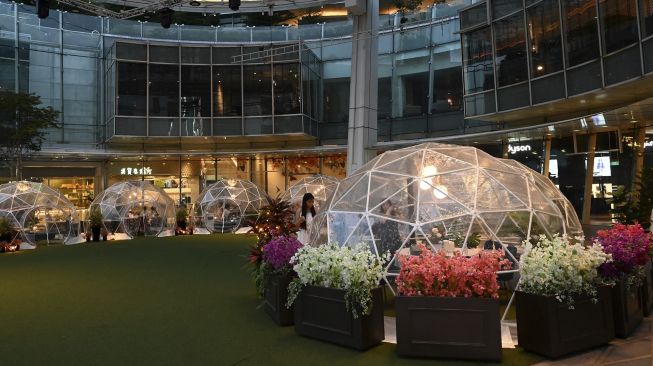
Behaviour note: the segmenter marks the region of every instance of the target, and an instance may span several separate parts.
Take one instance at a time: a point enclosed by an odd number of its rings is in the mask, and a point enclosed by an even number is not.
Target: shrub
[[[503,251],[483,251],[476,255],[469,257],[463,256],[457,253],[452,257],[448,257],[443,251],[435,252],[430,250],[423,244],[418,245],[421,252],[418,256],[399,256],[400,272],[396,280],[399,293],[405,296],[469,297],[481,297],[498,298],[499,287],[496,272],[502,270],[511,268],[511,264],[504,256]]]

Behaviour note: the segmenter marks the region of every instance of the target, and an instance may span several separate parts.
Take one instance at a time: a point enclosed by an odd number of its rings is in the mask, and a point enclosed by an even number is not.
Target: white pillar
[[[377,141],[378,68],[378,30],[379,14],[378,0],[368,0],[366,1],[357,1],[365,11],[353,16],[352,59],[352,71],[350,87],[350,99],[348,133],[347,172],[351,174],[376,155],[374,147]]]

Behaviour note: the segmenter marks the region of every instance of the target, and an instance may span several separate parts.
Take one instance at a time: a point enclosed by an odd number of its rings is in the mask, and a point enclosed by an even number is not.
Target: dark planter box
[[[645,283],[642,290],[642,304],[644,316],[648,316],[650,314],[653,307],[653,267],[650,261],[645,267],[646,278]]]
[[[612,289],[612,298],[614,313],[614,320],[615,336],[622,338],[626,338],[639,326],[643,319],[643,313],[642,298],[643,286],[637,287],[628,287],[625,279],[620,279]]]
[[[294,325],[294,308],[288,309],[285,307],[288,296],[288,284],[292,281],[292,277],[288,275],[282,275],[271,274],[265,276],[264,293],[264,310],[273,320],[277,324],[281,326]]]
[[[384,338],[384,321],[382,288],[377,288],[372,291],[372,305],[371,314],[354,319],[352,314],[346,307],[344,295],[346,291],[313,286],[305,286],[295,302],[295,329],[297,334],[360,350],[368,349],[380,343]]]
[[[567,304],[559,302],[555,297],[536,295],[517,291],[515,300],[517,320],[519,346],[529,351],[543,355],[550,358],[556,358],[569,354],[585,350],[606,344],[614,338],[614,326],[611,291],[610,287],[602,287],[597,291],[598,302],[594,303],[590,297],[575,297],[574,309],[570,310]]]
[[[471,360],[500,361],[502,357],[499,299],[475,298],[410,297],[406,296],[397,296],[395,300],[396,318],[397,352],[400,356],[450,358]]]

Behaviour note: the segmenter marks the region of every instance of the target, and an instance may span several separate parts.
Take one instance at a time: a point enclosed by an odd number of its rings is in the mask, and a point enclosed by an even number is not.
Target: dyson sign
[[[528,152],[532,150],[530,145],[526,144],[527,145],[510,145],[508,146],[508,150],[510,154],[516,154],[519,152]]]

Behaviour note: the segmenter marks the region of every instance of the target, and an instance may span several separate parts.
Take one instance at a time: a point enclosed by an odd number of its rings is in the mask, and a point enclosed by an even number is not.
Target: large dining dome
[[[420,241],[436,250],[447,248],[464,252],[505,247],[508,256],[515,262],[519,247],[524,240],[535,235],[551,236],[557,233],[581,234],[582,230],[573,208],[556,187],[546,178],[517,163],[495,158],[476,148],[444,144],[427,143],[411,147],[383,153],[340,182],[335,193],[318,214],[311,229],[311,244],[337,243],[342,246],[352,246],[363,242],[379,254],[389,252],[393,257],[387,268],[391,276],[397,273],[396,255],[403,252],[407,253]]]
[[[6,218],[9,222],[20,234],[25,243],[21,244],[21,249],[34,249],[37,243],[49,243],[53,242],[68,243],[79,234],[78,230],[79,222],[74,205],[62,194],[44,184],[25,181],[20,181],[0,185],[0,217]]]

